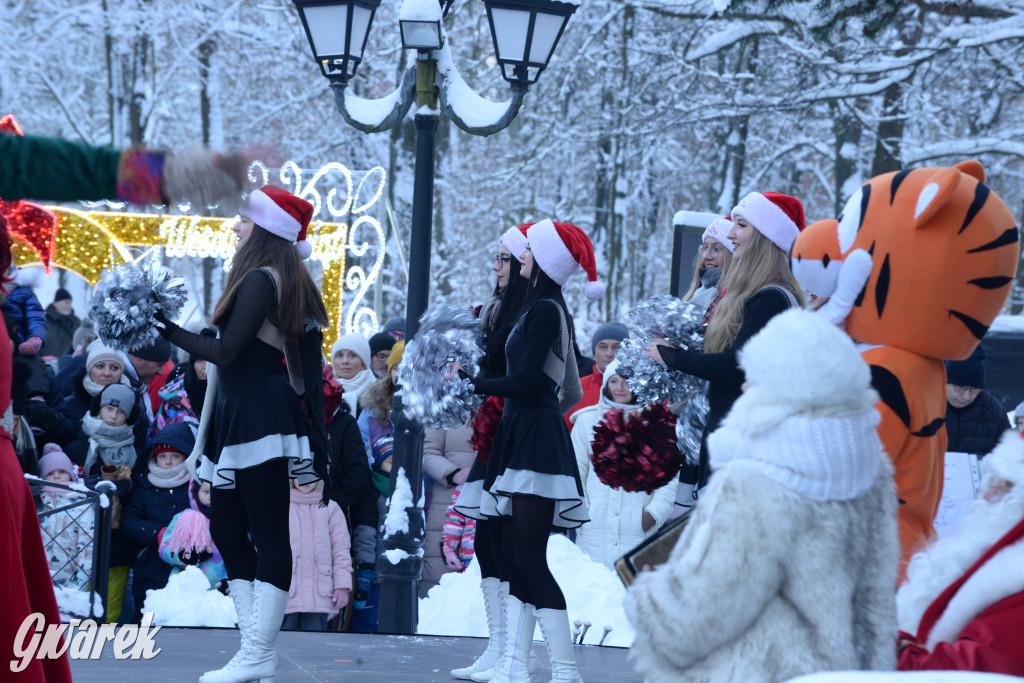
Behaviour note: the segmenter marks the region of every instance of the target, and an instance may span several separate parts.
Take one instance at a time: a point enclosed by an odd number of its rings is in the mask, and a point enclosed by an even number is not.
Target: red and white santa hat
[[[785,252],[789,252],[796,238],[806,225],[803,206],[799,199],[777,192],[770,191],[762,193],[753,192],[744,197],[731,211],[731,218],[735,221],[738,216],[744,218],[766,237]]]
[[[528,246],[528,241],[526,235],[527,229],[534,223],[528,223],[516,227],[512,227],[505,231],[499,239],[499,244],[505,247],[513,257],[522,262],[521,256]]]
[[[701,244],[709,237],[717,241],[731,253],[733,252],[735,247],[732,242],[727,237],[733,226],[733,222],[730,216],[726,216],[717,218],[708,225],[701,237]]]
[[[313,205],[283,189],[273,185],[267,185],[250,193],[241,214],[249,218],[257,225],[275,235],[294,243],[300,258],[305,259],[311,255],[312,247],[306,239],[308,226],[313,214]]]
[[[580,267],[586,272],[588,280],[585,290],[586,297],[599,300],[605,294],[605,285],[598,281],[593,246],[588,236],[578,227],[570,224],[553,222],[548,218],[528,227],[527,236],[534,259],[544,272],[554,281],[563,287]]]

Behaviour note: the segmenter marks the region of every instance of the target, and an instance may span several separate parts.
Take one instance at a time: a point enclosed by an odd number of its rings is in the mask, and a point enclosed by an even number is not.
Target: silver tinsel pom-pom
[[[398,382],[402,389],[404,411],[406,416],[428,428],[452,429],[465,425],[483,402],[481,397],[474,394],[469,380],[456,377],[450,381],[445,379],[450,361],[458,362],[469,376],[475,376],[479,371],[478,364],[483,354],[481,347],[482,329],[479,321],[470,309],[451,305],[441,305],[428,310],[420,319],[420,327],[414,338],[408,342],[398,369]]]
[[[676,426],[677,445],[688,463],[695,465],[699,463],[699,455],[709,407],[706,393],[705,389],[696,393],[685,403],[679,415]]]
[[[116,267],[99,281],[94,289],[88,310],[88,316],[92,319],[96,332],[103,342],[116,349],[128,352],[148,346],[154,342],[159,334],[156,314],[160,311],[167,320],[176,320],[187,298],[187,293],[184,280],[168,269],[156,264],[143,268],[130,263]]]
[[[703,312],[691,303],[682,301],[669,295],[658,295],[637,303],[630,313],[630,327],[632,338],[624,340],[615,358],[619,361],[619,374],[627,378],[627,382],[641,404],[666,401],[670,404],[682,402],[703,389],[704,382],[697,378],[672,370],[650,358],[645,349],[654,337],[659,336],[685,350],[700,351],[703,347]]]

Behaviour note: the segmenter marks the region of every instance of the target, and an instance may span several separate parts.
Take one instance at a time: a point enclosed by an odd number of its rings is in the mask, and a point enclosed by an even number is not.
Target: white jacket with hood
[[[643,406],[624,406],[612,403],[604,394],[604,390],[619,364],[614,360],[604,371],[602,387],[598,403],[579,410],[569,418],[574,425],[570,435],[591,520],[578,529],[576,543],[589,557],[610,567],[625,553],[656,532],[672,512],[677,484],[675,480],[649,494],[641,492],[628,492],[610,487],[600,481],[591,465],[592,441],[594,429],[608,411],[625,408],[635,410]],[[651,514],[656,523],[647,531],[643,531],[642,520],[645,511]]]

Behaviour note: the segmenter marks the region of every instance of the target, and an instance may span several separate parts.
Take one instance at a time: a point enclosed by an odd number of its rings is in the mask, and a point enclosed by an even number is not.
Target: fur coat
[[[881,449],[874,427],[877,422],[868,369],[845,334],[802,310],[777,315],[739,354],[749,387],[708,442],[715,472],[666,564],[639,576],[627,593],[625,608],[637,634],[631,656],[646,681],[774,683],[821,670],[891,670],[895,665],[896,613],[894,591],[898,568],[897,505],[890,462]]]

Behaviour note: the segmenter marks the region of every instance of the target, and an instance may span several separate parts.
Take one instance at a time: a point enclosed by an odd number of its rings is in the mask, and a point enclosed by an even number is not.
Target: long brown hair
[[[751,295],[768,285],[777,284],[793,293],[802,308],[806,305],[802,289],[797,283],[791,271],[787,254],[755,228],[752,237],[743,248],[742,258],[732,263],[727,283],[728,289],[715,309],[705,335],[705,353],[714,353],[731,349],[742,322],[744,305]]]
[[[288,337],[298,337],[303,333],[305,318],[311,317],[324,328],[328,323],[327,313],[321,294],[301,261],[294,245],[255,224],[249,236],[235,253],[231,270],[223,292],[217,302],[212,321],[216,325],[221,325],[231,311],[236,293],[245,275],[256,268],[267,267],[275,270],[280,277],[277,312],[279,329]]]
[[[360,396],[360,402],[364,408],[370,409],[373,417],[382,422],[389,422],[394,396],[397,390],[390,373],[373,384]]]
[[[696,254],[693,265],[693,277],[689,288],[686,293],[682,296],[682,301],[689,301],[703,284],[701,277],[701,270],[704,258],[705,248],[703,242],[699,247]],[[722,244],[722,248],[725,252],[725,261],[722,267],[718,282],[717,289],[721,289],[724,284],[732,262],[732,253]]]

